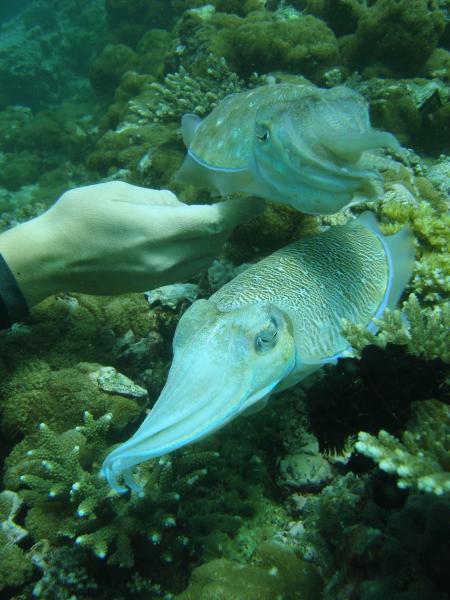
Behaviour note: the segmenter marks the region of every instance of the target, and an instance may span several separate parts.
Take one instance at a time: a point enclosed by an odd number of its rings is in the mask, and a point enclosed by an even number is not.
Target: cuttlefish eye
[[[276,345],[278,336],[278,330],[277,325],[274,320],[271,320],[268,325],[261,330],[257,335],[255,339],[255,347],[258,352],[264,352],[271,349]]]
[[[261,142],[265,142],[269,139],[270,135],[269,129],[268,126],[262,125],[258,125],[256,128],[256,138]]]

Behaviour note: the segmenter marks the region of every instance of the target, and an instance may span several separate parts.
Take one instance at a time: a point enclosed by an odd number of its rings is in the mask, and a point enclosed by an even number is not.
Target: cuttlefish
[[[368,159],[368,151],[383,147],[400,152],[400,145],[392,134],[373,129],[370,123],[367,103],[361,95],[348,87],[338,86],[331,89],[321,89],[309,85],[273,84],[228,96],[203,120],[191,113],[182,117],[183,140],[188,149],[185,160],[178,174],[180,181],[208,187],[223,195],[235,192],[250,194],[289,205],[302,212],[313,214],[330,214],[352,204],[378,198],[382,192],[382,178]]]
[[[343,318],[362,325],[374,333],[377,327],[375,321],[387,309],[395,306],[411,275],[413,260],[413,241],[408,229],[386,238],[379,232],[375,216],[365,213],[356,220],[302,240],[281,249],[245,270],[209,298],[195,301],[180,319],[173,341],[173,360],[166,383],[157,402],[134,435],[107,456],[101,470],[114,489],[122,493],[127,489],[117,482],[120,475],[131,489],[140,491],[131,471],[136,465],[196,441],[217,430],[245,411],[264,402],[271,393],[294,385],[327,363],[335,363],[339,357],[350,355],[351,349],[341,330]]]

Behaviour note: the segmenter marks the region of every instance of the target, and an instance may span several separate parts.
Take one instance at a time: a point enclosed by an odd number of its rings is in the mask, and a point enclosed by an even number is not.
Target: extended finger
[[[161,207],[155,217],[164,226],[165,236],[169,238],[180,239],[191,239],[228,234],[237,224],[247,222],[260,214],[265,208],[265,202],[254,198],[246,198],[222,202],[211,205],[185,205],[178,207]]]
[[[236,225],[249,222],[264,212],[266,204],[262,199],[251,197],[249,198],[238,198],[217,203],[211,206],[211,207],[219,216],[220,221],[224,223],[225,228],[233,229]]]

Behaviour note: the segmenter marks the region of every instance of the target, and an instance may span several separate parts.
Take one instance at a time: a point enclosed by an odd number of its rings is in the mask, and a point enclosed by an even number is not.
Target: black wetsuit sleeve
[[[29,315],[28,306],[15,278],[12,273],[2,255],[0,253],[0,329],[4,329],[16,322],[22,320]]]

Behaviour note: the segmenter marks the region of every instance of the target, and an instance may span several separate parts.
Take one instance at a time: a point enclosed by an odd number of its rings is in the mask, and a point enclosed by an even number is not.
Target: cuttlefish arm
[[[121,474],[126,484],[137,492],[142,491],[132,476],[133,467],[147,460],[157,457],[199,440],[221,427],[265,397],[295,368],[295,346],[287,316],[273,305],[250,305],[227,312],[219,311],[213,302],[198,299],[185,313],[179,323],[174,340],[174,355],[167,381],[156,404],[134,435],[126,442],[111,452],[103,463],[102,472],[112,487],[122,493],[128,489],[118,483],[118,478]]]

